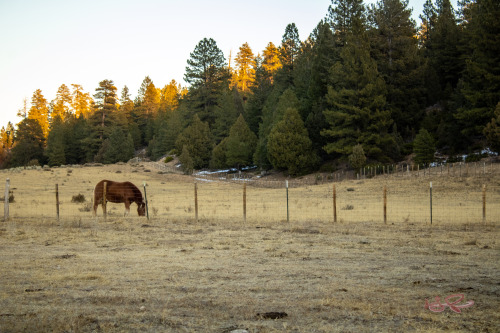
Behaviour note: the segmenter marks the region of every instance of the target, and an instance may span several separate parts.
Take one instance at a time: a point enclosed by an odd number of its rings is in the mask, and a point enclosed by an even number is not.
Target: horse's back
[[[139,189],[132,183],[128,181],[124,182],[118,182],[107,180],[102,180],[98,182],[94,190],[95,199],[99,200],[102,199],[103,194],[104,190],[104,183],[106,183],[106,199],[110,201],[117,202],[122,202],[126,199],[130,199],[140,197],[142,200],[142,195]]]

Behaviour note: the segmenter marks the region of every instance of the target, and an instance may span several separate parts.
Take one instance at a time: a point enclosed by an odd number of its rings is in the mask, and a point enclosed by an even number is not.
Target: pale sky
[[[0,0],[0,128],[11,121],[15,126],[21,119],[16,116],[18,110],[22,108],[24,97],[28,102],[28,109],[34,91],[40,89],[48,102],[54,99],[59,86],[66,84],[71,90],[71,84],[78,84],[93,96],[100,80],[113,79],[120,97],[123,86],[127,85],[133,100],[143,80],[148,75],[157,87],[163,87],[173,79],[185,86],[183,79],[186,63],[198,42],[204,38],[213,38],[228,60],[230,51],[234,57],[243,43],[247,42],[255,55],[263,50],[270,41],[279,46],[286,27],[290,23],[295,23],[299,31],[300,39],[305,40],[317,25],[327,14],[331,0],[185,0],[142,0],[138,1],[116,0]],[[422,12],[423,0],[410,0],[414,19]],[[365,1],[371,4],[375,0]]]

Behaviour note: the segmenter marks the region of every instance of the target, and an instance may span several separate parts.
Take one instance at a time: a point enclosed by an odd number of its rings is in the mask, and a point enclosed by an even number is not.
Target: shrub
[[[86,201],[85,196],[82,194],[77,194],[79,195],[72,196],[72,198],[71,202],[76,203],[82,203]]]
[[[34,159],[30,160],[27,164],[27,166],[38,166],[40,165],[38,159]]]
[[[173,159],[173,156],[167,156],[164,161],[164,163],[168,163],[172,161],[173,161],[174,157]]]

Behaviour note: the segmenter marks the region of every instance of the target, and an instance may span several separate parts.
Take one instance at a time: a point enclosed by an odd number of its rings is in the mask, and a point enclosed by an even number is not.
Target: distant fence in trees
[[[361,174],[345,173],[320,174],[311,178],[280,180],[269,180],[265,177],[251,178],[239,173],[211,174],[199,174],[192,177],[192,182],[181,182],[161,181],[161,174],[169,170],[157,170],[160,180],[136,185],[147,194],[149,223],[167,223],[172,220],[227,221],[254,223],[308,221],[329,221],[333,223],[353,223],[367,221],[386,223],[498,223],[500,219],[500,185],[494,180],[500,171],[500,164],[473,163],[464,165],[456,165],[426,169],[406,167],[391,169],[377,168],[365,170]],[[48,184],[5,182],[4,211],[11,219],[33,218],[50,219],[93,219],[92,212],[93,183],[87,182],[82,184],[72,183],[70,177],[67,181]],[[107,208],[107,218],[120,218],[124,212],[124,205],[108,203]],[[132,203],[130,216],[137,218],[136,205]],[[101,221],[103,216],[100,206],[97,212]]]

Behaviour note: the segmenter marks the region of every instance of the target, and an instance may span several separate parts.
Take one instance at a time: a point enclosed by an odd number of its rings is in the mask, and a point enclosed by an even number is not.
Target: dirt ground
[[[382,225],[378,223],[335,224],[329,223],[253,223],[172,221],[149,224],[139,218],[111,218],[105,222],[29,220],[3,222],[0,227],[0,332],[230,332],[241,328],[249,332],[422,332],[456,331],[498,332],[500,328],[500,248],[498,225],[471,224],[435,226],[408,224]],[[426,299],[432,304],[437,296],[445,305],[445,297],[462,293],[465,298],[457,306],[473,300],[473,305],[454,313],[449,305],[440,313],[425,308]],[[283,318],[271,319],[275,315]]]

